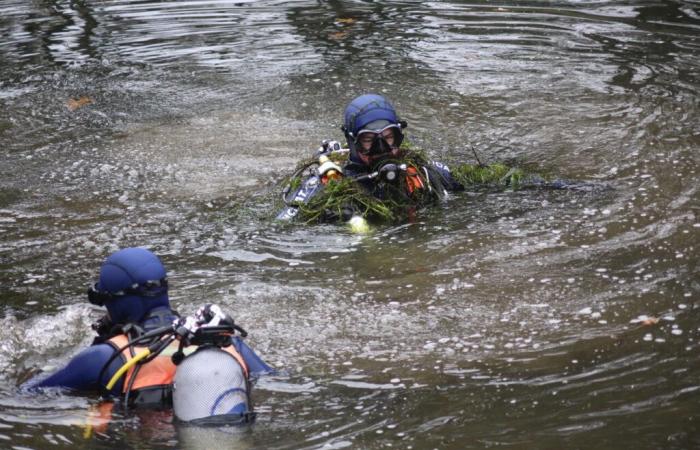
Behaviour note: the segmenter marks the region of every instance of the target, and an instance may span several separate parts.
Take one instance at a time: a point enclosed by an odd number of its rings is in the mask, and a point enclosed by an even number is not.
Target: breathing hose
[[[172,326],[164,326],[151,331],[144,334],[128,342],[123,346],[116,350],[103,366],[98,377],[98,381],[101,382],[106,371],[110,365],[116,358],[120,356],[123,351],[128,348],[135,345],[136,343],[162,335],[172,330]]]
[[[152,355],[155,357],[160,353],[171,343],[174,338],[174,335],[169,338],[161,341],[157,341],[136,355],[128,361],[121,367],[117,371],[112,377],[106,386],[107,391],[112,389],[117,382],[130,368],[148,358]]]
[[[106,386],[106,388],[108,391],[112,389],[119,379],[132,367],[140,361],[145,358],[149,356],[151,353],[150,347],[143,350],[143,351],[136,355],[121,367],[112,377]]]

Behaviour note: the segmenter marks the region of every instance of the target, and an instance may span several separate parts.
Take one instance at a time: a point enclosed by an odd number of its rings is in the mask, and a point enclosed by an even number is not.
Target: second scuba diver
[[[30,389],[57,387],[86,392],[91,391],[122,399],[126,405],[170,406],[175,395],[176,404],[179,398],[182,406],[175,405],[175,417],[187,421],[205,419],[209,416],[222,416],[238,422],[248,421],[253,417],[250,399],[250,378],[273,371],[234,332],[242,330],[216,306],[209,305],[200,309],[195,317],[181,318],[170,307],[166,269],[155,254],[143,248],[127,248],[111,254],[102,265],[98,282],[88,289],[88,299],[92,304],[105,306],[107,315],[92,327],[99,333],[92,345],[76,355],[62,368],[46,376],[32,380],[23,387]],[[173,380],[178,381],[174,394]]]
[[[341,149],[340,143],[333,141],[324,141],[318,152],[317,168],[310,177],[303,179],[295,189],[286,188],[283,196],[286,206],[276,217],[282,220],[288,220],[293,218],[316,197],[324,191],[323,187],[332,179],[353,180],[361,186],[364,192],[377,200],[396,205],[416,207],[444,197],[450,191],[464,190],[463,186],[455,180],[447,166],[441,163],[427,160],[424,156],[403,146],[404,140],[403,130],[407,125],[406,121],[400,120],[391,102],[382,95],[374,94],[364,94],[352,100],[345,109],[342,129],[347,142],[347,149]],[[348,220],[353,215],[366,213],[368,211],[357,211],[357,205],[345,204],[333,211],[326,211],[319,220]],[[344,154],[341,159],[332,160],[335,154]],[[300,169],[292,178],[300,174]]]
[[[383,161],[402,158],[407,152],[401,148],[404,138],[403,129],[407,127],[407,122],[399,119],[391,102],[383,96],[375,94],[364,94],[351,101],[345,109],[343,130],[349,150],[349,158],[344,168],[345,174],[350,177],[359,178],[362,183],[376,195],[382,196],[376,190],[379,183],[380,177],[364,178],[363,175],[367,175],[378,168]],[[432,181],[433,187],[446,191],[455,191],[464,189],[452,176],[448,167],[444,164],[432,161],[425,161],[426,166],[415,168],[428,171],[427,178],[432,174],[434,178],[426,181]]]

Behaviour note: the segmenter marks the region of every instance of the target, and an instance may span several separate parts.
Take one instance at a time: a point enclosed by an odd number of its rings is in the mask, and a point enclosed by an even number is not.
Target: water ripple
[[[320,2],[118,1],[107,2],[4,2],[0,8],[0,141],[4,159],[0,169],[0,260],[3,340],[0,439],[35,449],[57,444],[59,434],[83,443],[77,421],[87,399],[47,399],[47,414],[38,414],[13,387],[38,371],[59,365],[91,339],[84,332],[99,311],[85,308],[83,291],[104,255],[122,246],[147,246],[161,255],[171,271],[173,304],[187,314],[204,302],[220,303],[250,332],[249,343],[282,373],[256,389],[260,418],[252,433],[212,433],[210,439],[256,448],[356,447],[477,448],[492,446],[608,448],[611,442],[640,447],[693,448],[687,429],[696,425],[698,324],[696,246],[700,223],[697,217],[698,17],[694,2],[632,4],[616,1],[491,4],[484,2]],[[474,160],[473,146],[482,161],[511,161],[554,176],[589,182],[590,190],[473,191],[453,195],[443,204],[418,213],[415,222],[377,227],[368,236],[355,236],[341,226],[274,224],[281,182],[298,160],[311,154],[322,138],[343,138],[338,128],[346,101],[365,89],[388,93],[409,123],[409,137],[435,157],[457,163]],[[142,428],[119,422],[95,445],[200,448],[208,437],[158,416]],[[83,107],[71,110],[69,100],[83,98]]]

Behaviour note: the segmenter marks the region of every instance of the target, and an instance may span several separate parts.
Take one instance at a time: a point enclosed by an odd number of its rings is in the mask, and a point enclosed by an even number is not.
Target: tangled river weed
[[[348,219],[353,215],[359,215],[369,219],[388,222],[396,220],[396,213],[400,210],[401,205],[378,199],[367,192],[365,188],[352,178],[343,178],[339,180],[329,182],[320,193],[314,196],[308,203],[299,205],[300,218],[307,222],[316,222],[333,221],[342,218]]]
[[[489,165],[473,164],[461,164],[451,170],[453,177],[466,188],[507,188],[518,189],[526,179],[533,175],[526,173],[523,169],[516,167],[510,167],[501,163],[494,163]]]
[[[404,154],[399,158],[390,162],[419,169],[411,172],[405,171],[392,183],[380,181],[372,193],[356,179],[346,177],[329,181],[320,191],[305,203],[301,202],[297,204],[300,219],[308,223],[346,220],[355,215],[359,215],[373,222],[397,222],[405,219],[417,209],[438,202],[443,197],[443,189],[438,172],[434,170],[425,153],[409,147],[404,149]],[[521,168],[499,163],[487,164],[461,164],[451,169],[452,177],[467,189],[518,189],[531,180],[543,180],[538,175],[532,174]],[[294,192],[303,182],[307,170],[318,163],[316,157],[300,162],[292,178],[286,180],[290,192]],[[333,153],[329,155],[331,160],[341,166],[347,162],[347,153]]]

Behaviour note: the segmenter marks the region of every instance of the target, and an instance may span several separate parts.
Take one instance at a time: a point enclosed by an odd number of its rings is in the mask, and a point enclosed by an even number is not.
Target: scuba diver
[[[345,109],[342,129],[347,142],[347,148],[343,149],[338,141],[324,140],[315,157],[311,162],[301,166],[292,176],[292,180],[300,177],[303,171],[314,165],[318,166],[309,177],[300,180],[294,190],[289,184],[282,194],[286,206],[276,217],[281,220],[289,220],[295,217],[299,211],[309,205],[331,180],[349,179],[358,183],[365,193],[377,200],[393,205],[408,206],[412,209],[445,198],[448,192],[464,190],[463,185],[456,181],[445,164],[428,160],[425,156],[405,145],[403,131],[407,126],[407,122],[399,119],[392,103],[381,94],[363,94],[352,100]],[[349,220],[354,215],[367,213],[367,211],[357,211],[357,205],[345,205],[323,213],[319,221]]]
[[[64,367],[45,377],[29,381],[23,387],[29,389],[57,387],[80,391],[96,391],[108,397],[122,398],[125,407],[139,405],[159,407],[173,405],[175,417],[184,421],[204,420],[213,416],[231,419],[239,423],[251,420],[254,416],[250,399],[251,378],[273,371],[241,338],[247,334],[215,305],[205,305],[193,316],[182,318],[170,307],[166,269],[155,254],[143,248],[127,248],[115,252],[106,259],[100,269],[99,281],[88,289],[88,300],[95,305],[104,306],[108,313],[92,327],[98,334],[92,345],[74,356]]]
[[[306,223],[346,221],[353,231],[363,233],[368,230],[367,219],[377,219],[385,222],[400,219],[414,219],[417,208],[442,201],[451,192],[468,189],[549,189],[588,192],[602,187],[590,183],[559,179],[550,180],[521,168],[501,163],[482,164],[472,147],[478,164],[459,164],[452,172],[446,164],[431,160],[422,152],[405,142],[403,130],[407,127],[406,121],[400,120],[391,102],[380,94],[363,94],[352,100],[345,109],[342,130],[348,143],[345,149],[338,141],[324,140],[314,156],[302,162],[290,178],[282,193],[285,206],[277,215],[278,220],[288,221],[300,216]]]
[[[407,122],[399,119],[391,102],[383,96],[375,94],[364,94],[351,101],[346,108],[344,114],[344,124],[341,128],[345,135],[349,150],[349,159],[343,170],[346,175],[357,179],[369,189],[377,188],[370,183],[379,177],[366,177],[377,170],[382,163],[388,160],[396,160],[406,155],[407,151],[401,148],[404,138],[403,129],[407,127]],[[464,189],[451,175],[449,168],[440,162],[429,161],[426,167],[415,168],[429,171],[428,178],[431,174],[437,178],[432,180],[433,187],[439,188],[443,191],[456,191]],[[376,195],[382,195],[373,190]]]

